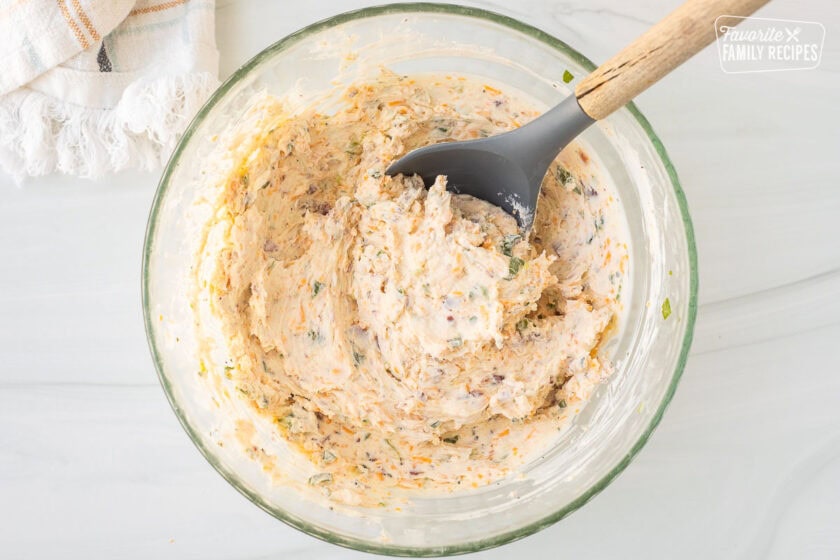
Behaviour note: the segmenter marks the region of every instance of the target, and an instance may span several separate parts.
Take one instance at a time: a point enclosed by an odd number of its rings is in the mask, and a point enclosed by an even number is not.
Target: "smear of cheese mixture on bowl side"
[[[261,128],[249,135],[244,157],[222,185],[198,260],[195,303],[218,321],[227,344],[226,372],[243,398],[274,423],[276,431],[313,462],[317,472],[308,481],[339,503],[378,504],[394,491],[475,488],[498,480],[541,452],[611,369],[597,350],[617,323],[628,258],[615,194],[583,173],[588,155],[576,144],[568,148],[547,175],[533,231],[526,237],[511,216],[481,200],[448,192],[444,176],[427,190],[418,177],[386,177],[383,170],[404,152],[429,143],[489,136],[520,125],[537,114],[495,88],[461,77],[406,77],[384,72],[378,79],[348,88],[335,115],[319,114],[314,108],[292,115],[283,101],[266,96],[257,105]]]

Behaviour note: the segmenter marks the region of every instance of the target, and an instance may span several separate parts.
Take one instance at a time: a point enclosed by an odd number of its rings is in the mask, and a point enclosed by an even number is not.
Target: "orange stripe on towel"
[[[72,3],[80,20],[90,35],[94,42],[99,42],[101,38],[99,34],[84,10],[80,3],[80,0],[72,0]]]
[[[129,14],[129,16],[133,16],[157,12],[166,10],[186,3],[188,0],[174,0],[160,4],[132,10]]]
[[[87,39],[78,25],[71,15],[66,5],[64,0],[56,0],[60,10],[66,22],[82,47],[83,49],[87,49],[90,45]]]

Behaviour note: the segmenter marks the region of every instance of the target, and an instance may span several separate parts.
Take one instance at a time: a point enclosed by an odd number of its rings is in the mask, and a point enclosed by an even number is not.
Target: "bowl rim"
[[[647,135],[664,166],[673,187],[685,231],[688,253],[690,290],[685,331],[679,356],[671,381],[648,426],[628,452],[612,469],[576,499],[539,520],[494,536],[451,545],[414,547],[380,543],[338,535],[269,504],[240,481],[235,473],[223,466],[203,444],[196,430],[188,422],[184,412],[173,396],[172,386],[164,371],[162,359],[156,342],[154,322],[150,314],[149,269],[151,252],[157,230],[157,217],[172,175],[180,160],[183,150],[203,120],[232,87],[264,60],[277,54],[310,35],[346,22],[389,14],[414,13],[455,15],[489,21],[525,35],[563,53],[591,72],[597,67],[594,63],[561,40],[535,27],[508,16],[484,9],[451,4],[413,2],[372,6],[342,13],[306,26],[270,45],[234,71],[210,97],[191,121],[169,159],[159,182],[151,207],[146,229],[142,261],[142,303],[146,336],[160,383],[177,418],[201,454],[225,480],[257,506],[288,525],[326,542],[361,551],[385,555],[416,557],[431,557],[464,554],[493,548],[531,535],[559,521],[581,507],[603,490],[624,470],[645,444],[659,423],[674,394],[685,367],[693,335],[697,311],[698,277],[696,241],[686,199],[673,165],[662,143],[646,118],[632,101],[625,106]]]

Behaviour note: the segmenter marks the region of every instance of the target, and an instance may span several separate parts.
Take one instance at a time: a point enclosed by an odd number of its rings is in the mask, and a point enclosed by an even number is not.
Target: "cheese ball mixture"
[[[313,109],[293,114],[282,100],[266,97],[253,109],[261,125],[236,147],[245,155],[223,184],[197,265],[196,302],[216,318],[228,343],[224,372],[244,398],[273,421],[277,432],[313,462],[309,483],[340,503],[380,504],[396,491],[472,488],[497,481],[542,452],[610,369],[599,355],[599,345],[616,325],[628,257],[615,196],[587,172],[587,154],[573,144],[547,175],[533,231],[524,235],[513,218],[485,201],[448,192],[442,176],[428,190],[418,177],[388,177],[383,172],[400,154],[429,143],[489,136],[520,125],[538,114],[495,88],[463,78],[406,77],[383,72],[377,80],[348,88],[335,114],[322,114]]]

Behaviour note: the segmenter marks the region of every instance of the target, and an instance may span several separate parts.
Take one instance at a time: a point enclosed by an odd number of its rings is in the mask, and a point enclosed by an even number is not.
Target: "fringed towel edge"
[[[217,78],[208,72],[163,76],[151,79],[139,79],[127,87],[116,106],[106,109],[85,107],[66,103],[37,91],[24,88],[0,97],[0,167],[19,183],[26,175],[39,176],[57,171],[84,178],[97,178],[109,173],[129,169],[152,170],[157,168],[168,158],[189,122],[218,84]]]

